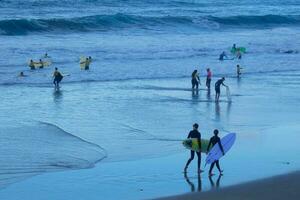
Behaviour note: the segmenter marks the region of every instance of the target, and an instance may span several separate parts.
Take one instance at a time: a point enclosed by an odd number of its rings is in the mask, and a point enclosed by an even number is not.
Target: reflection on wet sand
[[[195,89],[197,90],[192,90],[192,100],[198,100],[199,98],[199,90]]]
[[[214,176],[209,176],[209,180],[211,185],[211,189],[218,189],[220,186],[220,182],[222,175],[219,175],[216,181],[216,185],[215,182],[214,183],[213,179],[212,177]]]
[[[53,97],[54,103],[60,103],[63,99],[63,94],[61,90],[57,89],[55,89],[53,93]]]
[[[220,114],[221,110],[219,102],[215,102],[215,117],[217,121],[220,121]]]
[[[189,177],[188,177],[186,172],[184,172],[184,177],[186,181],[191,188],[191,192],[195,192],[195,187],[194,183],[190,181]],[[200,173],[196,173],[198,174],[197,177],[198,183],[197,192],[203,191],[202,190],[202,184],[201,180]]]

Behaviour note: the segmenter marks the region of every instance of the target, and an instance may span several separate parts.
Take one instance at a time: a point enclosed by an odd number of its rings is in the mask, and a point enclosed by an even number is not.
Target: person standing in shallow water
[[[225,153],[223,149],[223,146],[222,146],[220,138],[218,136],[219,131],[216,128],[214,131],[214,136],[210,138],[209,144],[207,148],[207,152],[209,152],[211,144],[212,146],[212,147],[217,144],[218,144],[224,156],[225,154]],[[214,165],[216,165],[219,171],[220,175],[222,175],[223,169],[222,171],[219,164],[219,160],[214,161],[212,164],[211,164],[209,172],[209,176],[212,176],[213,175],[212,172]]]
[[[198,140],[198,144],[200,150],[201,148],[201,135],[199,131],[198,130],[199,125],[196,122],[193,126],[193,130],[189,132],[188,137],[186,138],[196,139]],[[186,172],[189,165],[194,158],[195,154],[195,151],[191,150],[191,155],[185,166],[184,171],[185,172]],[[200,167],[201,165],[201,152],[196,152],[198,159],[198,173],[201,173],[202,171]]]
[[[222,84],[223,86],[227,87],[224,83],[225,79],[223,76],[222,78],[218,80],[215,84],[215,93],[216,91],[215,101],[218,102],[219,100],[220,95],[220,91],[221,89],[220,88]]]
[[[211,68],[207,68],[207,72],[206,83],[207,89],[210,90],[211,79],[212,77],[212,73],[210,69]]]
[[[239,78],[242,73],[241,72],[242,67],[239,66],[241,65],[237,65],[236,69],[237,67],[237,77]]]
[[[35,67],[34,62],[31,58],[29,66],[31,70],[35,70]]]
[[[53,84],[55,85],[55,89],[59,89],[59,84],[63,78],[62,74],[58,71],[58,68],[55,68],[55,70],[53,74],[54,79]]]
[[[192,78],[191,82],[192,84],[192,89],[194,90],[196,86],[197,91],[198,89],[199,83],[201,86],[199,75],[197,70],[194,70],[191,76]]]

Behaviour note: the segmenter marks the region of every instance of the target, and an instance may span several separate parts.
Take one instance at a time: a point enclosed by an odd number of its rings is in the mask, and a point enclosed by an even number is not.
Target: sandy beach
[[[198,192],[170,197],[156,199],[159,200],[194,200],[198,199],[213,200],[271,200],[294,199],[300,199],[300,190],[299,192],[300,184],[299,180],[300,176],[300,172],[296,172],[283,175],[277,176],[265,179],[228,187],[222,189],[214,190],[209,191],[200,193]]]

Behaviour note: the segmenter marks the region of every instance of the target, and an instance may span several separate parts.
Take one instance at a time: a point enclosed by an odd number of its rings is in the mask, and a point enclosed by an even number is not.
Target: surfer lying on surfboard
[[[209,150],[211,145],[213,146],[217,144],[218,144],[224,156],[225,154],[222,144],[221,143],[220,137],[219,139],[218,134],[219,132],[216,128],[214,131],[214,136],[210,138],[209,144],[207,148],[207,153]],[[219,171],[220,175],[222,175],[223,169],[222,171],[219,164],[219,160],[215,160],[215,161],[211,163],[210,169],[209,172],[209,176],[212,176],[213,175],[212,172],[214,165],[216,165]]]

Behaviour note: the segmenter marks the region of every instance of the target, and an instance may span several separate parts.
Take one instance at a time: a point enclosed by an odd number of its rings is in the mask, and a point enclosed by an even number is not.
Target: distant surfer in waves
[[[225,52],[224,50],[220,55],[219,58],[220,61],[223,61],[225,57],[227,60],[228,58],[228,57]]]
[[[55,85],[55,89],[59,89],[59,84],[63,78],[62,74],[58,71],[58,68],[55,68],[55,70],[53,74],[54,79],[53,84]]]
[[[35,67],[34,62],[31,58],[29,65],[29,66],[31,70],[35,70]]]
[[[242,60],[242,53],[238,50],[236,54],[236,58],[240,60],[241,58]]]
[[[241,74],[241,69],[244,69],[239,65],[236,66],[237,73],[237,77],[240,78],[240,76],[242,73]]]
[[[232,49],[231,47],[231,52],[236,52],[237,50],[236,44],[233,44]]]
[[[210,89],[212,75],[212,73],[210,69],[211,68],[207,68],[207,74],[206,81],[206,85],[208,89],[209,91]]]
[[[200,150],[201,148],[201,135],[199,131],[198,130],[199,125],[196,122],[193,126],[193,130],[189,132],[188,137],[186,138],[198,139],[199,147]],[[188,160],[184,169],[184,172],[186,172],[189,165],[192,160],[194,159],[195,151],[191,150],[191,156],[189,160]],[[204,172],[200,169],[201,163],[201,152],[196,152],[198,159],[198,173]]]
[[[23,71],[19,73],[18,77],[25,77],[26,76]]]
[[[44,63],[41,58],[40,60],[39,58],[39,62],[40,66],[39,68],[42,68],[40,69],[44,68]]]
[[[228,87],[224,84],[225,78],[226,77],[222,77],[222,78],[218,80],[215,84],[215,93],[216,91],[215,101],[218,102],[219,101],[220,93],[220,88],[222,84],[223,86]]]
[[[197,91],[198,89],[199,83],[201,86],[199,75],[197,70],[194,70],[191,76],[192,78],[191,82],[192,84],[192,89],[194,90],[196,86]]]
[[[221,145],[221,141],[219,137],[218,136],[219,131],[216,128],[214,131],[214,136],[210,138],[209,144],[207,148],[207,152],[209,152],[210,147],[212,144],[212,147],[217,144],[218,144],[223,154],[224,155],[225,155],[222,144]],[[212,164],[211,164],[209,172],[209,176],[212,176],[213,175],[212,172],[214,165],[216,165],[219,171],[220,175],[222,175],[223,169],[222,171],[219,164],[219,160],[214,161]]]

